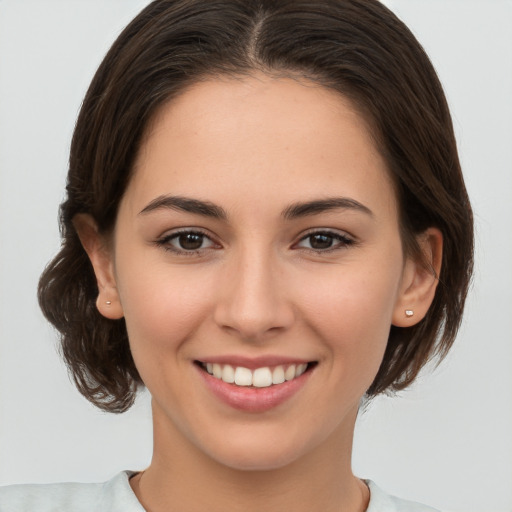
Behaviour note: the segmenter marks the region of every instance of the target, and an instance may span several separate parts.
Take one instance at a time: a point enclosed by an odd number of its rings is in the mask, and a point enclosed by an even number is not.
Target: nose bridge
[[[254,240],[233,253],[226,268],[224,291],[216,309],[216,319],[218,324],[225,328],[236,331],[241,336],[248,339],[257,339],[271,331],[282,330],[290,325],[293,320],[293,312],[290,302],[286,299],[279,259],[271,247],[266,247]]]

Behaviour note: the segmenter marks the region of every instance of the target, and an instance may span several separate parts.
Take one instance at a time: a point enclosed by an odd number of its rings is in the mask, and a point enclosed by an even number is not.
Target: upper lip
[[[225,365],[227,364],[236,367],[244,367],[252,370],[263,367],[270,367],[282,365],[303,364],[313,362],[312,360],[286,356],[272,355],[265,355],[254,357],[250,357],[239,355],[226,355],[222,356],[215,356],[196,359],[197,361],[204,364],[208,363]]]

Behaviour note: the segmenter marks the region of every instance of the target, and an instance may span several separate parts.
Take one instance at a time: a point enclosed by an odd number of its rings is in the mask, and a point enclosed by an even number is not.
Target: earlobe
[[[113,261],[112,252],[109,248],[106,240],[99,232],[95,221],[89,214],[77,214],[73,219],[73,224],[79,237],[83,247],[87,254],[93,267],[99,291],[96,305],[99,312],[105,317],[112,320],[124,317],[122,306],[120,302],[113,267]]]
[[[438,228],[430,228],[417,237],[423,258],[409,258],[405,262],[401,285],[393,313],[392,324],[399,327],[408,327],[416,324],[425,317],[433,301],[438,283],[438,278],[440,274],[442,258],[443,236]]]

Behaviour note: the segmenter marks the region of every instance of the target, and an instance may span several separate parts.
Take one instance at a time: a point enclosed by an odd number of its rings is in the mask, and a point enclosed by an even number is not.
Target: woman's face
[[[349,447],[359,400],[374,378],[382,360],[391,323],[410,322],[403,313],[416,266],[403,258],[394,190],[384,163],[369,135],[365,122],[342,97],[312,83],[258,76],[252,78],[216,80],[199,83],[162,108],[147,134],[136,162],[135,173],[121,201],[110,260],[113,306],[99,306],[106,316],[124,315],[136,365],[153,398],[156,443],[168,439],[229,467],[244,469],[271,469],[344,443]]]

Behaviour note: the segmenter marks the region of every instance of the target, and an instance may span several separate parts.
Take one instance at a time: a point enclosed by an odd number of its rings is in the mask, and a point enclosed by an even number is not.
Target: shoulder
[[[370,503],[367,512],[442,512],[436,509],[414,502],[408,500],[404,500],[388,494],[381,489],[372,481],[366,480],[366,482],[370,490]]]
[[[60,511],[73,512],[89,512],[93,510],[97,512],[144,512],[144,510],[134,495],[129,483],[130,472],[121,472],[106,483],[69,483],[47,484],[29,484],[0,487],[0,512],[56,512]]]

